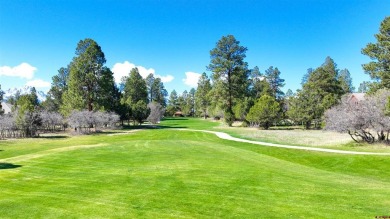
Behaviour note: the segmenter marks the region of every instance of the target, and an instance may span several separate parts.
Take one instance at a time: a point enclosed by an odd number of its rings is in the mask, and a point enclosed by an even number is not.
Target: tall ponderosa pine
[[[280,89],[285,85],[284,81],[286,80],[280,78],[280,76],[281,72],[277,69],[279,68],[273,68],[273,66],[270,66],[265,72],[265,77],[270,86],[271,92],[271,93],[277,100],[281,100],[284,94],[284,92]]]
[[[384,88],[390,89],[390,28],[390,17],[386,17],[381,23],[379,33],[375,35],[377,42],[375,43],[369,43],[366,47],[362,49],[362,53],[370,57],[373,61],[362,65],[365,73],[369,74],[371,78],[376,81],[371,84],[372,92],[374,92],[379,89]]]
[[[76,49],[76,54],[70,66],[69,73],[68,89],[63,96],[63,104],[61,111],[65,114],[69,114],[71,110],[76,109],[80,110],[85,109],[89,110],[89,111],[109,108],[112,103],[108,104],[109,100],[102,100],[111,94],[114,85],[113,74],[109,69],[104,67],[106,60],[103,52],[98,44],[93,39],[86,39],[79,42]]]
[[[210,98],[209,93],[211,89],[210,79],[208,77],[206,73],[203,73],[199,79],[198,82],[197,91],[196,89],[195,97],[197,108],[199,108],[202,112],[202,114],[206,120],[207,114],[207,110],[210,105]]]
[[[210,51],[210,56],[211,60],[208,69],[213,72],[212,76],[214,83],[220,85],[213,88],[218,89],[222,89],[217,91],[222,98],[219,97],[220,105],[224,111],[225,122],[230,126],[231,126],[234,120],[233,108],[236,101],[241,99],[246,95],[248,88],[248,74],[247,63],[243,61],[246,56],[247,47],[240,46],[240,42],[231,35],[223,36],[217,43],[215,48]]]
[[[165,88],[163,83],[160,78],[155,78],[153,74],[152,73],[148,75],[146,79],[145,79],[148,92],[148,99],[149,103],[154,102],[158,103],[163,107],[167,106],[166,105],[166,102],[165,97],[167,96],[167,92]]]
[[[168,95],[168,93],[164,86],[164,85],[160,78],[156,78],[154,81],[153,85],[152,90],[154,93],[153,101],[157,102],[158,103],[163,107],[166,107],[166,98]]]
[[[147,118],[148,114],[147,112],[148,110],[147,106],[148,96],[147,87],[145,81],[139,73],[138,68],[133,68],[131,71],[129,76],[123,78],[124,85],[123,96],[121,102],[127,106],[130,111],[129,114],[130,118],[132,118],[135,125],[137,121],[140,124],[143,120]]]
[[[148,93],[148,101],[149,103],[153,102],[155,95],[154,84],[155,78],[153,74],[151,72],[146,78],[145,80]]]

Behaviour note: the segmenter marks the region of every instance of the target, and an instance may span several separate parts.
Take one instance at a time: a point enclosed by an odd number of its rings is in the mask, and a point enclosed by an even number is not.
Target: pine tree
[[[63,94],[68,90],[69,70],[70,66],[66,67],[66,68],[62,67],[58,70],[58,74],[52,77],[52,83],[46,99],[44,103],[43,104],[45,109],[49,111],[53,111],[58,112],[63,103]]]
[[[129,76],[123,79],[124,83],[124,87],[123,96],[121,102],[122,104],[126,105],[129,110],[130,110],[129,115],[133,120],[135,125],[137,121],[140,124],[143,120],[147,118],[148,114],[147,112],[148,108],[147,107],[148,95],[146,83],[140,74],[137,68],[133,68],[131,71]]]
[[[290,118],[297,122],[302,122],[308,130],[311,125],[313,121],[318,129],[324,113],[323,112],[338,103],[341,97],[345,92],[342,88],[338,78],[338,71],[336,63],[329,57],[327,57],[324,63],[312,72],[311,73],[306,83],[302,86],[302,90],[298,91],[296,97],[291,99],[289,102],[289,112],[287,112]]]
[[[271,92],[274,97],[278,100],[281,100],[284,94],[284,92],[280,89],[285,85],[284,82],[285,80],[280,78],[280,76],[281,72],[277,69],[279,68],[273,68],[273,66],[270,66],[265,72],[265,77],[270,86]]]
[[[340,71],[338,76],[338,80],[340,83],[340,85],[344,93],[350,93],[354,92],[355,88],[353,87],[352,80],[350,73],[348,69],[344,69]]]
[[[68,88],[63,95],[63,103],[61,110],[63,114],[69,114],[71,110],[76,109],[80,110],[85,109],[89,111],[103,109],[106,107],[99,104],[99,100],[104,99],[101,95],[104,94],[109,94],[113,89],[113,77],[112,72],[107,68],[103,68],[106,61],[104,54],[99,45],[93,40],[88,38],[79,42],[76,49],[76,56],[74,57],[69,69],[69,73]]]
[[[203,73],[199,79],[197,89],[195,95],[195,101],[197,105],[198,108],[202,110],[202,113],[205,119],[207,118],[207,110],[210,105],[210,98],[209,94],[211,89],[210,79],[208,77],[206,73]]]
[[[247,49],[246,47],[240,46],[240,42],[231,35],[223,36],[217,43],[215,48],[210,51],[211,60],[208,69],[213,72],[212,76],[214,83],[218,84],[220,85],[213,88],[222,90],[216,91],[222,98],[217,100],[222,103],[220,105],[224,111],[224,118],[226,123],[231,126],[234,120],[233,108],[236,101],[241,99],[247,94],[248,88],[248,73],[247,64],[244,60]]]
[[[179,110],[178,96],[176,91],[174,90],[170,93],[169,100],[166,112],[169,116],[175,115],[173,114],[178,110]]]
[[[155,78],[153,74],[151,73],[145,78],[147,79],[145,79],[148,92],[148,102],[150,103],[154,101],[155,97],[155,92],[156,94],[155,88],[156,90],[155,85]]]
[[[381,23],[379,33],[375,35],[377,42],[375,43],[369,43],[366,47],[362,49],[362,54],[369,56],[373,61],[362,65],[363,69],[364,69],[365,73],[369,74],[371,78],[375,80],[369,87],[373,90],[370,92],[374,92],[382,88],[386,88],[390,89],[390,28],[390,17],[386,17]]]
[[[153,98],[153,102],[154,101],[158,103],[163,107],[166,107],[166,98],[168,95],[167,91],[165,88],[163,83],[160,78],[156,78],[154,81],[152,88],[152,92],[154,92]]]

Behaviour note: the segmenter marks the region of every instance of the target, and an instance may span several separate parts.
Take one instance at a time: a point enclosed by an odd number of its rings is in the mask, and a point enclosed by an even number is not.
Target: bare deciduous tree
[[[383,89],[370,96],[366,96],[365,100],[358,102],[350,102],[348,96],[343,97],[340,104],[326,111],[325,116],[327,130],[333,130],[339,132],[348,133],[355,142],[364,141],[370,143],[377,141],[384,142],[389,144],[390,122],[390,117],[386,115],[386,105],[388,101],[388,97],[390,96],[390,91]]]
[[[58,112],[41,111],[40,114],[41,114],[42,122],[42,128],[46,131],[54,132],[54,131],[58,130],[62,130],[64,126],[64,119],[61,114],[57,113]]]
[[[116,124],[119,120],[119,116],[118,115],[114,113],[102,112],[96,112],[84,110],[85,111],[72,111],[68,119],[68,124],[73,128],[79,133],[90,133],[94,127],[95,131],[99,128],[107,128],[109,127],[114,128]]]
[[[150,108],[150,113],[147,119],[150,123],[154,124],[159,123],[165,112],[165,110],[159,103],[153,102],[148,104],[148,108]]]

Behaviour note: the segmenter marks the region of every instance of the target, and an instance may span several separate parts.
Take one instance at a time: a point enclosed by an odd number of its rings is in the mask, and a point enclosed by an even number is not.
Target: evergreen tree
[[[189,106],[190,112],[189,114],[192,116],[194,116],[195,112],[195,95],[196,91],[193,87],[188,94],[187,101],[187,105]]]
[[[261,95],[264,89],[264,82],[265,78],[262,74],[257,66],[256,66],[251,70],[250,75],[250,87],[249,85],[250,92],[250,96],[255,99],[258,99]]]
[[[390,28],[390,17],[386,17],[381,23],[379,33],[374,35],[377,41],[376,43],[369,43],[366,47],[362,49],[362,53],[370,57],[373,61],[362,65],[365,73],[369,74],[371,78],[375,81],[370,86],[373,92],[379,89],[384,88],[390,89]]]
[[[62,67],[58,70],[58,74],[52,77],[52,83],[46,99],[43,104],[45,109],[49,111],[53,111],[58,112],[63,103],[63,96],[64,92],[66,92],[68,88],[69,72],[69,66],[66,68]]]
[[[160,78],[155,78],[153,74],[152,73],[148,75],[146,79],[145,79],[148,92],[148,103],[155,102],[159,103],[162,107],[166,107],[166,101],[165,99],[167,95],[167,92],[165,88],[163,83]]]
[[[294,94],[292,90],[290,89],[288,89],[285,95],[286,98],[289,98],[294,96]]]
[[[168,93],[165,88],[163,83],[160,78],[156,78],[154,81],[153,85],[152,90],[154,93],[153,101],[157,102],[158,103],[163,107],[166,107],[166,98],[168,95]]]
[[[273,66],[270,66],[265,72],[265,77],[270,86],[271,92],[274,97],[278,100],[281,100],[284,94],[284,92],[280,89],[285,85],[284,82],[285,80],[280,78],[280,76],[281,72],[277,69],[279,68],[273,68]]]
[[[324,113],[324,111],[337,104],[337,103],[345,92],[342,88],[338,79],[338,71],[336,63],[328,56],[322,66],[314,70],[310,75],[307,81],[303,86],[302,90],[298,91],[296,98],[292,98],[289,102],[289,109],[288,116],[296,122],[302,122],[308,130],[313,122],[318,129]]]
[[[134,123],[138,122],[140,124],[149,115],[147,106],[148,96],[147,87],[145,81],[139,73],[138,68],[133,68],[131,71],[129,76],[123,78],[124,83],[124,87],[123,96],[121,102],[123,104],[125,104],[130,111],[128,116],[133,119]]]
[[[176,91],[174,90],[170,93],[169,98],[169,100],[166,112],[168,116],[173,116],[175,112],[179,110],[178,96]]]
[[[76,49],[76,55],[73,59],[71,66],[70,64],[68,87],[63,96],[63,104],[60,110],[65,114],[69,114],[71,110],[76,109],[80,110],[85,109],[89,111],[100,108],[98,101],[102,93],[105,93],[109,91],[101,90],[105,88],[99,86],[99,82],[109,77],[106,75],[111,73],[102,67],[106,61],[104,54],[99,45],[93,39],[86,39],[79,42]]]
[[[210,105],[210,98],[209,94],[211,89],[210,79],[208,77],[206,73],[203,73],[199,79],[197,89],[195,95],[195,101],[197,105],[197,109],[198,108],[201,110],[205,120],[208,115],[207,114],[207,110]]]
[[[154,81],[155,83],[155,78],[153,74],[151,73],[145,78],[147,79],[145,79],[148,92],[148,102],[150,103],[154,101],[155,97],[156,90],[154,89],[156,89],[155,85]]]
[[[218,84],[220,85],[213,88],[222,90],[216,91],[222,98],[217,100],[222,103],[220,105],[224,111],[224,118],[228,125],[231,126],[234,120],[233,108],[236,101],[242,98],[247,94],[248,86],[248,73],[247,64],[244,60],[247,49],[246,47],[240,46],[240,42],[236,40],[234,36],[230,35],[226,36],[223,36],[217,43],[215,48],[210,51],[211,60],[208,69],[213,72],[212,76],[214,83]]]
[[[313,68],[309,68],[308,70],[307,68],[307,71],[304,75],[301,80],[301,85],[303,86],[307,81],[313,71],[314,71]]]
[[[119,102],[120,104],[119,90],[115,83],[114,77],[113,76],[113,72],[107,67],[103,67],[98,77],[96,89],[96,105],[95,110],[112,111],[110,112],[116,111],[116,107],[117,109]]]
[[[353,87],[352,80],[350,73],[348,69],[344,69],[339,72],[338,79],[340,83],[342,89],[344,93],[350,93],[354,92],[355,88]]]
[[[253,107],[249,110],[249,112],[247,116],[247,120],[252,124],[254,125],[258,125],[264,128],[264,129],[268,129],[272,124],[273,123],[277,121],[280,109],[279,103],[278,103],[274,97],[267,95],[262,95],[264,96],[260,97]]]
[[[187,104],[188,94],[187,90],[184,90],[182,94],[178,98],[178,103],[180,111],[185,115],[189,115],[190,111],[189,106]]]
[[[31,99],[31,103],[32,103],[34,107],[39,105],[39,101],[36,89],[35,87],[31,87],[30,90],[29,98]]]

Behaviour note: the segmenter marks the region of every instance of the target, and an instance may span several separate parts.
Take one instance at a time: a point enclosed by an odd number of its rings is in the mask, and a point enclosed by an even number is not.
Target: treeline
[[[273,125],[302,124],[307,128],[315,127],[320,128],[325,110],[337,104],[342,95],[353,91],[351,75],[347,69],[339,70],[333,59],[327,57],[322,65],[314,69],[309,69],[302,80],[302,89],[298,90],[295,94],[289,89],[286,94],[282,91],[286,81],[281,78],[281,71],[276,67],[271,66],[262,73],[257,66],[250,70],[245,60],[247,48],[240,45],[232,34],[221,38],[210,52],[211,59],[208,68],[212,73],[210,77],[204,72],[199,79],[197,90],[192,89],[190,92],[184,91],[182,95],[177,95],[175,90],[171,92],[167,109],[170,114],[179,111],[188,116],[192,115],[206,117],[223,118],[229,126],[236,120],[244,121],[244,125],[268,128]]]
[[[151,123],[157,123],[161,119],[166,103],[167,92],[160,78],[155,78],[151,73],[146,79],[142,78],[137,68],[132,69],[128,76],[124,77],[118,87],[115,83],[112,71],[104,65],[106,61],[104,54],[99,45],[93,39],[86,39],[79,42],[76,49],[76,55],[68,65],[59,69],[58,74],[52,78],[52,84],[45,101],[39,102],[35,88],[32,88],[29,94],[17,94],[6,101],[12,105],[13,110],[11,114],[3,115],[3,111],[0,107],[0,138],[19,137],[32,137],[37,136],[39,132],[56,131],[69,127],[80,133],[95,131],[100,128],[112,128],[119,122],[132,121],[134,125],[143,123],[147,118]],[[0,100],[3,100],[3,93],[0,88]]]
[[[59,112],[65,116],[69,115],[73,110],[80,110],[97,111],[114,112],[119,115],[121,122],[133,120],[134,124],[140,124],[148,117],[149,113],[148,103],[158,104],[165,108],[167,92],[160,78],[155,78],[152,73],[145,79],[142,78],[137,68],[132,69],[127,76],[123,77],[118,87],[115,83],[113,73],[108,67],[103,65],[106,63],[105,56],[100,46],[93,39],[86,39],[79,42],[76,49],[76,55],[67,67],[61,68],[53,79],[52,86],[48,93],[47,100],[42,103],[43,107],[49,111]]]

